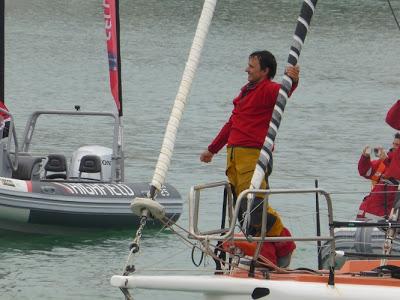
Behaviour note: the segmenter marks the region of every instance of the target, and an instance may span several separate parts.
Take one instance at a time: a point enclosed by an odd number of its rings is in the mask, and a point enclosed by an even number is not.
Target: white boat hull
[[[27,181],[0,177],[0,230],[15,231],[28,233],[59,234],[79,231],[85,228],[89,231],[97,229],[113,229],[130,228],[139,224],[139,218],[132,213],[130,206],[135,200],[148,190],[148,183],[113,183],[101,182],[55,181]],[[182,211],[183,201],[178,192],[171,185],[164,185],[164,195],[160,195],[156,201],[165,208],[166,217],[173,221],[178,219]],[[149,225],[159,226],[162,224],[157,220],[149,220]]]
[[[204,299],[211,300],[233,300],[256,299],[281,300],[302,300],[340,299],[355,300],[375,300],[381,295],[388,299],[397,299],[400,294],[400,279],[398,287],[386,286],[363,285],[351,284],[342,284],[338,283],[333,286],[328,285],[327,283],[305,282],[282,280],[267,280],[248,278],[234,278],[227,276],[113,276],[111,279],[111,284],[116,287],[173,291],[203,293]]]

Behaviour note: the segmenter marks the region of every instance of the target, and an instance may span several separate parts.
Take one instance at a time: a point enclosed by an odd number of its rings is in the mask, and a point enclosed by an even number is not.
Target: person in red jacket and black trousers
[[[400,130],[400,100],[398,100],[395,103],[388,112],[387,114],[386,121],[389,125],[395,129]],[[398,181],[400,181],[400,147],[395,151],[393,152],[392,157],[391,163],[386,173],[388,173],[386,175],[392,178],[394,178]]]
[[[387,219],[395,202],[400,180],[400,146],[388,153],[386,158],[384,153],[380,153],[381,156],[385,165],[385,169],[377,184],[374,187],[369,195],[365,197],[359,208],[357,216],[358,219],[378,219],[383,217]],[[391,108],[388,112],[386,118],[386,122],[395,129],[400,130],[400,100],[398,100]],[[399,143],[398,135],[396,133],[393,145],[394,146]],[[369,169],[366,162],[365,165],[365,169]],[[360,169],[360,163],[359,165],[359,171]]]

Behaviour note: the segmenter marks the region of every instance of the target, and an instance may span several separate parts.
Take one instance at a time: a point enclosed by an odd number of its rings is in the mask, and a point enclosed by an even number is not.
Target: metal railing
[[[117,182],[124,181],[124,163],[122,139],[122,127],[121,120],[118,115],[118,114],[106,112],[88,111],[83,111],[77,110],[73,111],[53,110],[43,110],[39,111],[34,111],[31,115],[27,121],[22,139],[21,152],[29,152],[29,150],[37,120],[41,115],[53,115],[82,116],[109,117],[113,119],[113,140],[112,151],[113,151],[111,159],[112,159],[112,164],[111,168],[112,180]]]
[[[330,241],[330,266],[335,266],[335,250],[334,227],[332,201],[329,193],[324,190],[319,188],[303,189],[248,189],[239,194],[235,205],[233,202],[231,188],[228,182],[222,181],[192,186],[190,191],[189,198],[189,238],[202,241],[206,240],[223,241],[229,240],[234,241],[254,241],[258,243],[257,250],[254,259],[258,259],[259,249],[263,242],[294,241]],[[266,212],[268,208],[268,199],[270,195],[277,194],[316,194],[321,195],[326,199],[329,227],[329,235],[320,235],[300,237],[290,236],[292,237],[271,237],[266,235],[267,214],[263,214],[262,219],[261,234],[259,237],[239,236],[235,235],[235,228],[238,222],[241,202],[247,200],[247,194],[264,195],[263,208]],[[227,199],[228,227],[225,229],[220,229],[203,232],[198,229],[199,221],[200,201],[201,191],[217,187],[225,187],[227,190]]]

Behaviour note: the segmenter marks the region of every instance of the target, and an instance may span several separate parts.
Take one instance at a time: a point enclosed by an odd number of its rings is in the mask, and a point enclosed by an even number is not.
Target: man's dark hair
[[[394,136],[395,139],[400,139],[400,132],[397,132]]]
[[[269,68],[269,72],[268,72],[267,76],[269,79],[273,79],[276,73],[277,65],[276,60],[273,54],[266,50],[262,50],[264,51],[256,51],[251,54],[250,54],[249,58],[257,57],[262,71],[267,69],[265,68]]]

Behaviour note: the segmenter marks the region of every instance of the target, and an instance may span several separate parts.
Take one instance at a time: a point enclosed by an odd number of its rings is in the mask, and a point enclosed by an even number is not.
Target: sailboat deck
[[[380,260],[354,260],[352,261],[347,261],[343,267],[338,271],[335,272],[335,276],[334,278],[335,284],[373,285],[378,286],[387,286],[400,287],[400,279],[394,278],[387,276],[374,276],[372,275],[368,276],[368,272],[364,273],[361,271],[372,270],[375,268],[380,266]],[[320,283],[328,283],[329,275],[329,271],[323,271],[319,273],[313,273],[306,271],[302,272],[296,271],[297,272],[279,273],[272,272],[268,273],[268,280],[285,281],[309,282]],[[242,270],[237,270],[229,276],[237,278],[248,278],[248,271]],[[254,278],[265,280],[265,272],[258,270],[256,270]],[[392,260],[387,264],[400,267],[400,260]]]

